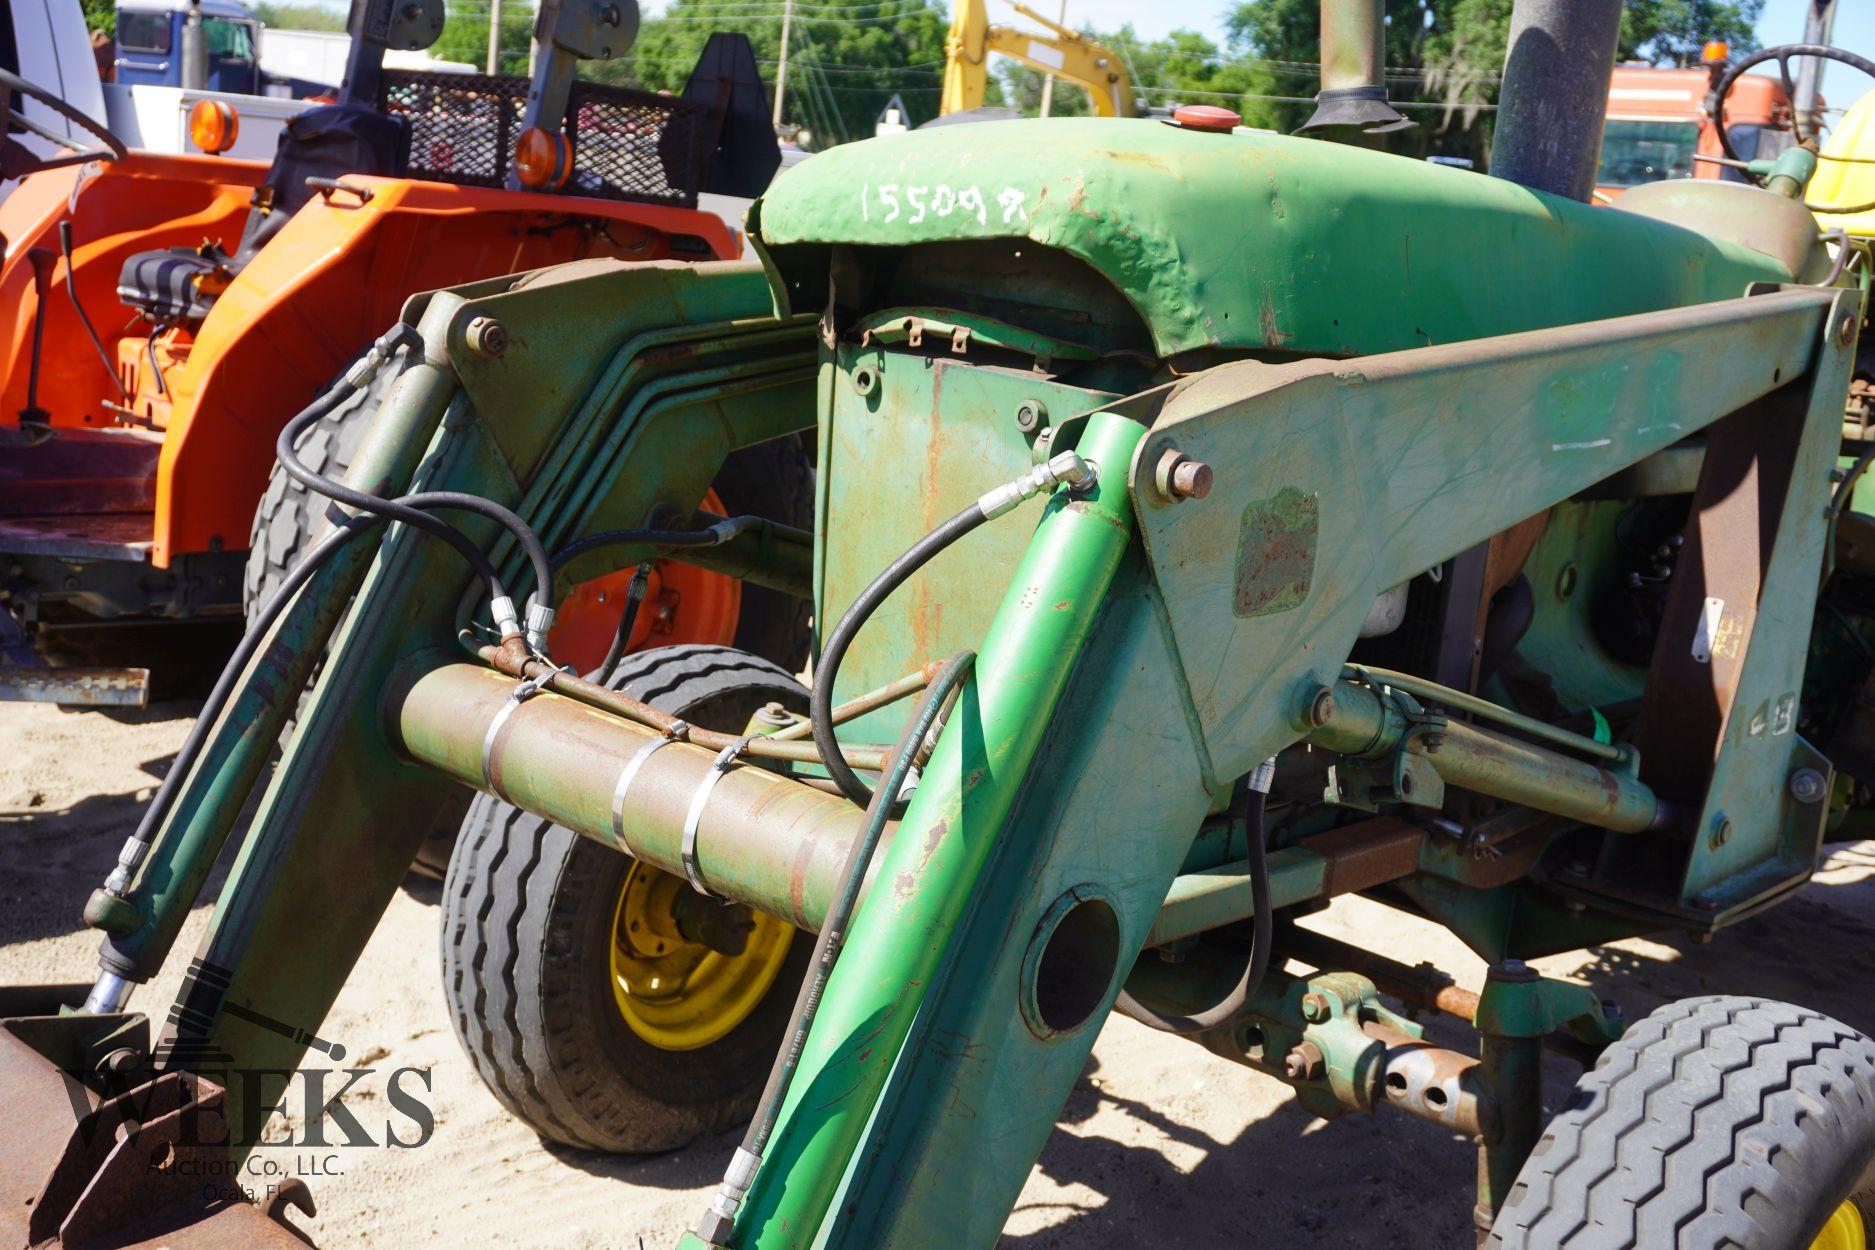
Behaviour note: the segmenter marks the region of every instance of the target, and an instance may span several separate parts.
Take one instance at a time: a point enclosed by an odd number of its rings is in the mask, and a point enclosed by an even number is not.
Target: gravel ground
[[[1077,1248],[1148,1242],[1165,1247],[1469,1247],[1474,1155],[1465,1144],[1401,1116],[1355,1117],[1330,1126],[1300,1111],[1280,1084],[1116,1017],[1101,1034],[1092,1061],[1006,1225],[1006,1248]],[[436,1131],[420,1149],[261,1150],[255,1168],[309,1174],[320,1215],[304,1223],[325,1248],[392,1246],[420,1241],[517,1246],[667,1247],[695,1219],[736,1143],[726,1136],[665,1157],[600,1158],[543,1146],[482,1088],[454,1042],[437,984],[436,907],[402,894],[391,905],[322,1032],[380,1075],[404,1066],[429,1073]],[[191,706],[172,703],[129,714],[0,703],[0,984],[91,980],[96,941],[79,920],[84,897],[103,876],[186,731]],[[1746,993],[1800,1002],[1875,1033],[1875,1001],[1866,956],[1875,946],[1875,842],[1838,847],[1815,883],[1789,903],[1699,946],[1676,938],[1634,940],[1540,961],[1543,971],[1584,980],[1636,1018],[1667,999],[1707,992]],[[1412,962],[1428,959],[1476,989],[1484,965],[1444,931],[1366,900],[1346,899],[1309,923]],[[208,901],[194,912],[166,976],[137,995],[136,1006],[161,1013],[209,919]],[[362,1123],[411,1127],[388,1106],[383,1085],[368,1080],[346,1097]],[[1574,1071],[1551,1062],[1548,1096],[1565,1096]],[[1458,1045],[1462,1032],[1434,1027],[1434,1035]]]

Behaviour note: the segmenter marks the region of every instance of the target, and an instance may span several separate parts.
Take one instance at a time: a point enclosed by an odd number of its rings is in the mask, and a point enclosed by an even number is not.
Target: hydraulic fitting
[[[981,496],[978,501],[978,506],[986,519],[995,519],[1037,494],[1064,484],[1070,491],[1079,493],[1091,489],[1097,479],[1095,467],[1084,460],[1075,451],[1066,451],[1055,455],[1029,472]]]
[[[490,599],[490,608],[497,635],[504,639],[519,635],[522,631],[515,605],[511,597],[504,595]]]
[[[529,648],[536,653],[544,653],[547,643],[547,638],[555,619],[555,610],[543,603],[536,596],[530,596],[527,608],[525,627],[525,636]]]

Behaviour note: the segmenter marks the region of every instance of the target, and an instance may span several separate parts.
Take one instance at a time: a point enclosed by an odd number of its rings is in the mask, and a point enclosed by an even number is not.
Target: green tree
[[[107,36],[115,37],[115,7],[114,0],[82,0],[82,7],[87,29],[93,31],[103,31]]]
[[[487,60],[490,7],[488,0],[452,0],[447,4],[444,30],[427,53],[436,59],[461,62],[484,68]],[[534,12],[532,4],[516,0],[504,0],[501,9],[501,31],[498,72],[511,75],[527,73]]]
[[[940,96],[948,11],[932,0],[878,0],[862,5],[797,4],[792,25],[783,121],[807,130],[815,147],[871,136],[879,114],[894,94],[900,95],[914,125],[935,116]],[[754,0],[764,15],[721,21],[712,15],[721,5],[707,0],[676,0],[662,16],[644,21],[635,48],[624,58],[582,67],[589,77],[663,91],[681,91],[711,33],[722,28],[748,35],[771,96],[779,57],[782,10],[781,0]]]
[[[346,30],[346,21],[343,15],[315,5],[284,3],[268,3],[263,1],[252,5],[256,14],[267,27],[276,29],[337,32]]]

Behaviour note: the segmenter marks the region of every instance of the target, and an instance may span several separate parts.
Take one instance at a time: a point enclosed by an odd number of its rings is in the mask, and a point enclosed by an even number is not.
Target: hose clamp
[[[630,854],[630,849],[624,834],[624,804],[627,792],[643,766],[657,751],[682,739],[688,728],[684,722],[678,721],[671,727],[670,736],[657,737],[643,745],[629,760],[622,771],[614,790],[611,809],[612,833],[616,844],[621,851]]]
[[[534,677],[521,680],[511,691],[507,699],[491,720],[484,737],[481,754],[481,770],[487,790],[498,797],[506,799],[494,780],[492,767],[495,744],[508,719],[522,703],[541,692],[559,671],[548,667]]]
[[[697,892],[706,896],[714,896],[701,871],[697,858],[697,843],[700,820],[707,801],[715,786],[734,761],[747,747],[755,735],[747,735],[736,740],[717,755],[691,801],[682,833],[681,846],[682,866],[686,877]]]

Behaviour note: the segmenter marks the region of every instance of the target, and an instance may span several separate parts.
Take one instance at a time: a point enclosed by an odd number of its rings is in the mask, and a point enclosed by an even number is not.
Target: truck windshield
[[[207,53],[212,57],[248,61],[255,60],[255,51],[251,25],[247,23],[209,17],[202,24]]]
[[[1598,185],[1624,187],[1673,178],[1691,178],[1694,172],[1694,155],[1698,149],[1699,131],[1696,122],[1609,119],[1605,126]]]

